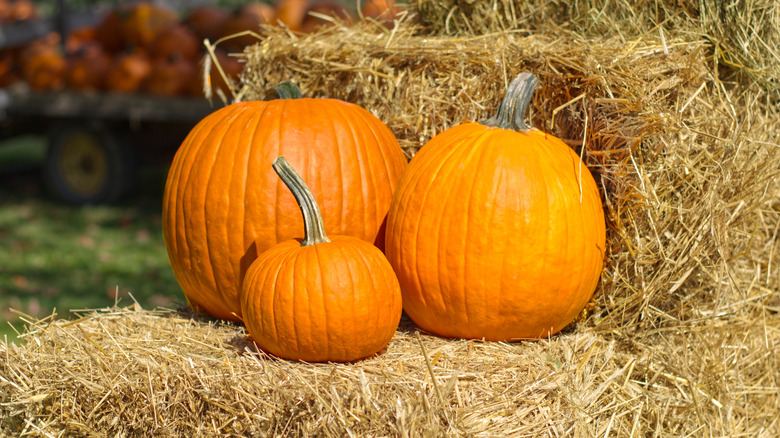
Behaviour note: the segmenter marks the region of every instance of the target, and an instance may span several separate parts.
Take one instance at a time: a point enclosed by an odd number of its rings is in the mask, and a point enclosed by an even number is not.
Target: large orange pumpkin
[[[235,103],[216,111],[202,120],[190,133],[175,155],[165,187],[162,225],[166,246],[174,273],[192,307],[223,319],[240,320],[239,293],[245,270],[257,256],[278,242],[302,235],[303,225],[296,202],[267,164],[282,154],[303,174],[321,207],[327,233],[355,236],[372,243],[383,238],[382,228],[394,189],[407,162],[392,132],[377,118],[360,106],[334,99],[284,98],[278,100]]]
[[[473,338],[500,341],[545,337],[558,332],[573,320],[591,298],[602,271],[605,243],[605,224],[599,192],[593,177],[574,151],[558,138],[524,125],[523,116],[538,81],[532,74],[521,74],[513,81],[496,117],[483,122],[466,123],[446,130],[428,142],[412,160],[397,189],[387,218],[386,253],[398,276],[403,294],[405,311],[422,329],[447,337]]]
[[[402,311],[400,288],[392,268],[382,252],[372,244],[355,237],[338,235],[326,236],[320,212],[313,195],[301,178],[281,156],[272,165],[292,192],[301,208],[305,230],[303,241],[295,239],[279,243],[263,253],[248,269],[241,293],[241,306],[247,330],[258,345],[266,351],[283,358],[313,362],[344,362],[357,360],[377,353],[386,346],[395,333]]]

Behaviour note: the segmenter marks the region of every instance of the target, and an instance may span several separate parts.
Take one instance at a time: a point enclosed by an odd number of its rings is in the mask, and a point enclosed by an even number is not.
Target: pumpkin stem
[[[511,83],[500,105],[496,114],[490,118],[479,122],[487,127],[498,127],[504,129],[510,129],[522,132],[526,132],[533,127],[526,124],[524,119],[533,94],[539,82],[538,78],[532,73],[524,72],[517,75]]]
[[[263,101],[267,101],[281,99],[296,99],[303,98],[300,89],[293,83],[288,81],[284,81],[278,85],[266,91]]]
[[[305,237],[300,246],[308,246],[331,241],[325,234],[323,218],[315,198],[313,194],[301,177],[290,165],[283,156],[279,156],[272,164],[273,168],[294,196],[301,210],[303,216],[305,231]]]

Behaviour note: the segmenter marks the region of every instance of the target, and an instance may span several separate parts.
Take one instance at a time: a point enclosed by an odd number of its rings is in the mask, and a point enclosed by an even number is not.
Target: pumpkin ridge
[[[298,271],[306,264],[302,262],[308,252],[307,247],[300,251],[292,251],[293,257],[290,263],[291,277],[293,284],[292,288],[291,305],[289,311],[291,321],[292,335],[294,341],[295,349],[300,351],[302,346],[307,341],[303,339],[298,335],[307,332],[299,327],[304,323],[300,320],[306,318],[299,318],[299,299],[302,299],[304,294],[301,290],[307,281],[307,275]],[[308,333],[312,332],[309,329]]]
[[[349,314],[354,315],[356,314],[355,302],[359,302],[360,297],[356,295],[357,289],[355,286],[356,277],[354,268],[352,265],[352,260],[347,253],[347,249],[342,245],[338,245],[333,248],[338,251],[340,260],[348,271],[348,275],[346,277],[349,281],[349,289],[352,293],[350,304]],[[347,330],[342,331],[342,335],[356,332],[355,318],[353,318]],[[342,355],[346,353],[349,347],[342,342],[336,342]]]
[[[448,149],[442,151],[443,158],[428,162],[422,161],[423,170],[419,172],[420,175],[415,182],[424,179],[431,182],[436,180],[451,157],[457,153],[462,152],[460,148],[455,147]],[[419,246],[419,240],[430,236],[423,236],[419,231],[421,223],[419,216],[415,217],[411,217],[405,213],[402,217],[402,221],[411,221],[415,222],[413,235],[417,237],[414,243],[414,247],[410,248],[410,252],[416,254]],[[415,258],[414,262],[416,266],[414,277],[418,289],[422,288],[422,283],[416,273],[420,271],[420,267],[421,260]],[[423,293],[418,295],[423,305],[427,305],[426,298]],[[421,203],[425,204],[429,194],[427,191],[422,198]],[[431,165],[436,169],[432,171],[428,167],[423,165]],[[411,198],[411,190],[407,195]],[[399,236],[401,239],[403,236]],[[409,174],[414,175],[414,173]]]
[[[386,284],[385,270],[379,268],[377,262],[377,258],[368,259],[363,251],[359,251],[355,248],[351,248],[352,253],[356,255],[355,259],[360,260],[364,268],[364,272],[369,273],[367,276],[371,284],[371,290],[375,291],[385,289],[382,287]],[[385,312],[383,308],[383,312],[376,312],[372,321],[370,321],[374,337],[382,335],[380,328],[380,319]],[[381,307],[381,303],[377,303],[376,294],[366,294],[365,298],[371,299],[370,307]],[[371,245],[371,247],[366,246],[366,251],[373,251],[379,249]],[[378,279],[370,273],[378,272],[382,277]]]
[[[235,234],[241,234],[241,252],[245,255],[249,252],[255,239],[247,239],[251,235],[257,235],[252,222],[246,219],[251,207],[246,205],[240,211],[240,217],[236,222],[241,228],[241,232]],[[252,186],[250,186],[251,167],[256,161],[261,161],[256,152],[258,148],[248,147],[242,169],[243,173],[242,192],[241,197],[245,204],[250,204],[246,194],[252,191]],[[255,127],[248,136],[248,144],[253,145],[257,136],[261,122],[265,115],[269,105],[264,105],[259,113]],[[241,261],[239,261],[239,291],[242,291],[244,279],[240,274],[241,266]],[[254,260],[245,260],[247,269]],[[255,258],[259,257],[259,251],[256,250]]]
[[[448,202],[448,207],[457,210],[461,204],[466,206],[464,214],[466,227],[461,228],[460,222],[456,227],[462,237],[463,244],[466,248],[471,240],[469,226],[471,222],[470,218],[477,215],[474,211],[476,202],[474,198],[482,193],[475,192],[475,187],[484,167],[483,162],[491,158],[496,159],[495,154],[491,154],[489,129],[485,129],[470,138],[469,148],[461,148],[466,150],[465,156],[459,160],[462,170],[454,166],[452,173],[456,176],[445,178],[449,180],[455,180],[458,184],[452,184],[451,191],[456,185],[463,190],[461,192],[463,201],[459,202],[455,200],[452,204]],[[483,254],[476,254],[472,251],[463,251],[464,259],[455,261],[462,267],[462,277],[459,284],[469,284],[469,277],[473,276],[471,272],[474,266],[479,266],[478,260]],[[464,324],[470,324],[471,309],[473,305],[467,296],[466,291],[461,288],[457,288],[450,292],[448,301],[452,300],[453,295],[462,300],[462,309],[460,313],[466,317]],[[486,304],[485,289],[480,287],[481,296],[476,301]],[[444,271],[440,267],[439,271],[440,275]],[[469,187],[462,187],[463,183]]]
[[[348,206],[346,189],[343,184],[338,184],[338,194],[333,198],[338,200],[338,207],[334,210],[339,212],[339,222],[343,222],[347,220],[345,210],[347,210],[346,205]],[[334,162],[338,162],[338,169],[337,174],[342,174],[342,170],[345,166],[344,157],[340,147],[336,152],[337,157],[334,157]],[[336,127],[336,122],[333,117],[328,119],[328,120],[333,128]],[[335,128],[330,131],[336,137],[338,137]]]
[[[348,127],[349,131],[349,138],[353,140],[352,151],[354,153],[359,171],[360,179],[369,183],[361,185],[363,199],[369,199],[378,192],[377,183],[374,178],[373,172],[367,172],[366,166],[372,161],[368,155],[370,152],[359,146],[364,143],[364,135],[359,135],[360,129],[353,125],[354,120],[346,115],[344,111],[347,107],[346,103],[339,105],[335,105],[334,112],[338,113],[344,122],[343,126]],[[368,223],[367,219],[368,213],[367,208],[361,208],[362,220],[364,224]],[[367,179],[363,176],[370,176]]]
[[[240,317],[240,308],[231,310],[231,298],[236,298],[238,294],[238,284],[223,284],[222,279],[226,276],[220,269],[219,259],[229,259],[228,253],[223,255],[224,250],[214,254],[214,248],[219,248],[218,242],[226,242],[229,247],[231,230],[224,228],[222,235],[216,236],[213,230],[208,230],[208,225],[205,239],[207,243],[206,257],[203,258],[202,263],[207,263],[211,272],[215,287],[228,313],[234,313],[236,317]],[[217,176],[218,166],[211,165],[206,173],[205,179],[204,202],[202,211],[204,224],[208,224],[208,218],[215,216],[220,218],[223,213],[229,212],[228,205],[212,201],[222,196],[213,196],[216,191],[221,195],[225,195],[221,184],[212,184],[212,180]],[[238,107],[236,116],[226,124],[225,131],[233,131],[239,122],[245,125],[237,130],[242,133],[244,129],[252,120],[255,112],[245,111],[243,107]],[[217,161],[222,154],[233,155],[236,149],[232,142],[226,142],[223,135],[213,149],[210,160],[203,159],[203,161],[212,163]],[[225,270],[233,271],[236,267],[231,263],[227,263]],[[229,182],[234,172],[229,172]],[[229,202],[229,197],[226,197],[225,202]],[[235,297],[233,292],[231,288],[235,288]],[[216,210],[216,214],[210,212]]]
[[[184,169],[190,170],[195,162],[193,159],[188,163],[186,158],[192,154],[188,151],[193,148],[197,151],[202,143],[191,141],[186,144],[183,157],[185,158],[178,160],[174,160],[176,171],[174,175],[174,180],[179,181],[184,180],[184,184],[171,184],[173,188],[172,196],[169,198],[171,206],[167,210],[176,224],[180,223],[186,223],[187,221],[181,208],[176,208],[176,200],[184,196],[188,186],[187,182],[192,174]],[[180,236],[178,225],[171,228],[170,244],[174,246],[173,252],[185,251],[189,255],[192,251],[186,234]],[[181,272],[178,266],[174,266],[174,271],[175,275],[192,288],[192,284],[189,277]],[[204,136],[208,136],[208,132],[204,132]],[[196,134],[202,134],[199,130]]]
[[[239,169],[239,172],[230,172],[230,179],[227,187],[237,186],[240,190],[241,195],[239,199],[246,199],[246,193],[249,188],[248,183],[249,168],[251,160],[253,148],[233,148],[233,170]],[[248,246],[246,240],[247,219],[246,218],[247,208],[240,208],[240,213],[233,221],[240,230],[234,230],[226,229],[228,249],[228,253],[236,253],[235,248],[239,249],[241,253],[246,254],[248,250]],[[237,264],[233,264],[232,269],[236,278],[238,278],[237,291],[240,294],[243,284],[245,272],[241,273],[242,269],[241,261]],[[252,113],[251,123],[259,123],[256,119],[262,118],[264,111]],[[254,143],[255,130],[252,130],[248,139],[249,145]],[[231,198],[227,197],[227,204],[226,211],[233,211],[230,207]],[[242,154],[242,159],[240,164],[235,157],[236,154]],[[236,312],[239,316],[242,314],[240,305]],[[235,176],[239,176],[237,184],[233,183]]]
[[[281,283],[290,283],[290,290],[295,291],[295,279],[293,273],[288,267],[293,262],[290,260],[297,256],[297,252],[291,251],[285,251],[282,260],[279,264],[279,270],[276,279],[276,286],[272,289],[274,292],[272,296],[273,298],[274,334],[275,344],[279,346],[280,334],[285,332],[285,330],[280,330],[280,324],[284,323],[274,316],[278,315],[283,315],[287,316],[289,305],[285,300],[284,294],[279,294],[275,293],[277,289],[285,290],[277,285]],[[297,346],[297,338],[296,340],[296,348]]]
[[[575,233],[578,237],[575,241],[577,246],[572,248],[570,244],[566,254],[567,260],[575,258],[590,265],[589,261],[590,257],[586,254],[587,248],[585,244],[585,236],[583,236],[585,224],[585,218],[583,215],[583,206],[579,199],[573,199],[567,196],[565,201],[568,206],[573,206],[573,208],[566,208],[566,214],[572,214],[576,215],[576,222],[567,217],[566,220],[566,230],[568,234]],[[588,184],[585,179],[589,176],[585,172],[579,173],[577,167],[586,165],[579,159],[579,155],[567,145],[559,143],[561,151],[567,155],[572,164],[572,169],[566,172],[572,172],[573,184],[577,186],[577,192],[584,198],[584,192],[587,188]],[[587,269],[579,269],[576,273],[577,282],[570,282],[576,284],[590,284],[591,282],[587,280]],[[569,315],[576,313],[575,308],[583,307],[585,303],[580,303],[579,300],[570,300],[569,306],[562,315]],[[555,325],[559,326],[565,321],[557,321]],[[570,227],[574,230],[569,231]]]
[[[381,157],[381,160],[384,164],[384,170],[385,170],[383,183],[391,185],[395,189],[397,185],[393,183],[392,178],[393,172],[390,167],[392,157],[384,149],[380,148],[378,152]],[[377,129],[377,125],[374,120],[363,119],[364,125],[373,137],[374,141],[378,144],[382,143],[382,139],[380,133]],[[379,221],[381,214],[379,205],[374,204],[374,214]],[[376,181],[373,185],[374,192],[378,193]],[[361,132],[365,132],[362,129]]]
[[[318,291],[324,291],[324,285],[326,284],[325,277],[325,273],[323,267],[319,263],[320,260],[325,260],[326,258],[321,256],[319,245],[315,245],[313,248],[316,256],[317,266],[319,284]],[[327,322],[331,320],[328,309],[326,298],[324,293],[320,293],[319,296],[321,300],[321,306],[323,318],[325,322],[326,329],[330,334],[330,329]],[[333,345],[330,341],[330,336],[323,336],[322,340],[325,344],[325,350],[329,356]]]
[[[216,132],[213,130],[205,132],[205,137],[203,141],[194,141],[198,138],[193,138],[184,154],[184,161],[182,162],[183,180],[178,185],[184,187],[181,196],[189,201],[191,205],[195,204],[200,198],[188,194],[188,192],[192,192],[193,188],[191,181],[195,174],[199,174],[200,167],[204,163],[195,158],[201,151],[206,149],[207,140],[213,137],[222,136],[229,128],[236,115],[233,111],[228,111],[225,113],[214,116],[219,119],[218,125],[225,127],[221,130]],[[200,246],[198,241],[193,241],[194,237],[189,233],[183,236],[184,245],[187,249],[188,254],[201,253],[202,261],[208,260],[210,265],[210,254],[207,249],[203,255],[204,250],[197,248]],[[220,313],[227,312],[228,307],[224,295],[219,290],[219,301]],[[193,296],[188,298],[200,304],[204,309],[209,307],[204,305],[201,301],[200,292],[196,292]],[[181,214],[182,223],[187,223],[188,219],[184,215],[183,209],[177,209],[177,215]],[[206,278],[216,287],[216,278],[212,276],[212,278]],[[200,288],[195,285],[194,290],[199,291]],[[196,147],[193,151],[188,150],[191,147]],[[185,274],[185,278],[190,277]],[[193,286],[188,280],[191,287]]]
[[[562,159],[559,149],[553,145],[546,145],[542,142],[544,137],[533,135],[529,140],[529,148],[535,161],[534,167],[543,169],[537,176],[544,189],[540,191],[547,196],[534,210],[538,214],[539,208],[544,208],[546,213],[543,217],[543,223],[554,223],[561,228],[557,231],[550,227],[545,236],[544,251],[540,261],[539,270],[543,272],[559,268],[561,260],[568,261],[571,257],[570,221],[572,220],[569,209],[570,200],[564,185],[566,180],[563,176],[559,167],[555,167],[552,163],[558,163],[558,159]],[[554,291],[569,290],[563,284],[572,283],[572,273],[569,269],[566,276],[557,276],[551,284]],[[552,326],[543,327],[540,336],[553,331],[560,321],[551,321]],[[551,250],[554,246],[556,255],[560,253],[555,260],[551,260]],[[560,296],[557,296],[556,302],[550,303],[551,307],[559,306]],[[564,242],[557,241],[562,235],[565,240]],[[565,159],[570,160],[570,155],[566,153]],[[555,204],[562,208],[554,208]]]

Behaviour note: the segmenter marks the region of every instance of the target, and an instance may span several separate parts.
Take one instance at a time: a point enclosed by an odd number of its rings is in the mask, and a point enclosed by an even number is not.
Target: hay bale
[[[605,271],[588,315],[551,340],[507,344],[443,339],[421,333],[405,319],[385,353],[354,364],[306,364],[275,360],[256,350],[242,328],[168,310],[146,311],[136,307],[95,311],[75,320],[30,321],[25,345],[0,343],[0,434],[154,435],[477,436],[635,436],[740,435],[764,437],[780,436],[780,244],[780,144],[780,118],[773,90],[754,77],[724,77],[709,57],[714,47],[693,24],[671,37],[623,34],[592,38],[570,32],[497,32],[484,36],[425,36],[409,15],[390,32],[371,23],[300,37],[279,29],[265,29],[265,41],[247,50],[241,99],[260,97],[266,88],[285,79],[299,83],[307,95],[336,97],[363,105],[388,123],[409,156],[435,134],[466,119],[484,119],[497,105],[509,79],[520,70],[532,70],[542,79],[532,110],[535,125],[561,138],[581,154],[602,188],[608,220],[608,243]]]

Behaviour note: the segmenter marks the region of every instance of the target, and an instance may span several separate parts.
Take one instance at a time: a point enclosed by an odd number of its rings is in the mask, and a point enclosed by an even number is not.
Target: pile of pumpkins
[[[382,121],[361,106],[335,99],[303,98],[295,86],[287,82],[269,91],[266,100],[235,103],[208,115],[192,130],[175,155],[166,183],[163,202],[163,234],[172,269],[192,309],[218,318],[246,324],[247,331],[261,349],[277,357],[307,361],[352,361],[375,355],[387,346],[396,331],[403,310],[422,330],[445,337],[507,341],[548,337],[568,325],[588,303],[599,281],[605,253],[605,223],[600,194],[593,177],[578,155],[560,139],[526,125],[524,118],[539,80],[531,73],[520,73],[512,82],[494,117],[449,128],[430,140],[408,163],[394,135]]]
[[[202,62],[205,53],[204,38],[214,42],[221,38],[246,33],[222,42],[215,51],[215,55],[227,78],[227,83],[212,62],[209,77],[211,88],[229,96],[231,87],[228,82],[236,83],[243,65],[228,53],[240,52],[248,45],[258,42],[257,34],[262,23],[284,25],[297,32],[309,32],[333,22],[321,17],[334,16],[343,22],[350,22],[353,18],[338,1],[279,0],[275,3],[249,2],[231,11],[208,5],[193,8],[180,19],[178,12],[160,4],[146,1],[123,3],[107,13],[96,26],[74,29],[63,42],[59,33],[52,33],[22,47],[0,51],[0,88],[22,81],[38,92],[66,89],[82,92],[146,93],[163,97],[180,96],[202,97],[204,93]],[[0,0],[0,12],[8,10],[7,22],[37,19],[38,14],[31,2],[22,0],[10,3],[6,0]],[[387,18],[397,11],[392,1],[369,0],[363,4],[364,16]]]

